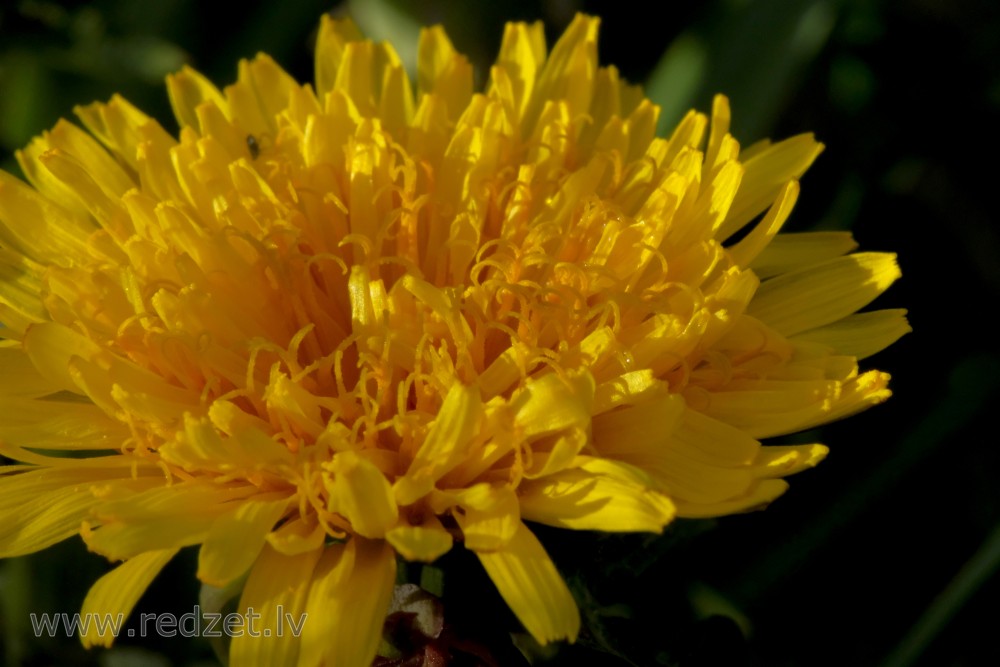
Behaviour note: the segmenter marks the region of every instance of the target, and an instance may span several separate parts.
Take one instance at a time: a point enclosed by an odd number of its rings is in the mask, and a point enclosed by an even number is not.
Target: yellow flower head
[[[221,587],[250,572],[240,602],[274,624],[273,609],[309,614],[301,637],[237,637],[232,644],[232,664],[362,664],[374,655],[394,582],[396,557],[431,562],[458,543],[475,552],[511,609],[539,642],[576,637],[580,618],[568,589],[525,521],[600,531],[659,531],[675,517],[715,516],[764,506],[786,489],[781,477],[816,463],[827,452],[822,445],[762,447],[758,439],[799,431],[863,409],[888,397],[885,373],[858,373],[857,360],[884,348],[908,330],[902,310],[856,314],[900,275],[892,254],[856,253],[849,234],[778,234],[798,195],[798,180],[823,147],[808,135],[742,149],[728,131],[729,103],[719,96],[709,119],[692,111],[668,139],[654,136],[658,109],[612,67],[597,67],[597,20],[579,15],[548,54],[541,25],[509,24],[484,93],[473,92],[471,66],[438,27],[422,32],[415,92],[392,46],[364,40],[351,23],[323,19],[316,49],[316,86],[298,84],[266,55],[240,63],[238,81],[221,91],[190,68],[168,78],[169,95],[181,128],[178,139],[120,97],[76,110],[88,132],[63,121],[17,154],[30,185],[0,172],[0,453],[19,463],[0,469],[0,556],[28,554],[80,533],[91,550],[125,562],[94,584],[83,610],[127,613],[156,574],[182,546],[200,545],[198,577]],[[112,638],[91,633],[84,643],[109,644]]]

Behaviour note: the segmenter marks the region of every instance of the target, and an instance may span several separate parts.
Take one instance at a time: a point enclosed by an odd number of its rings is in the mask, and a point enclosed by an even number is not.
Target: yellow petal
[[[369,665],[374,657],[382,635],[383,623],[389,607],[395,578],[396,562],[393,551],[387,544],[355,537],[346,544],[334,544],[327,547],[313,574],[306,609],[308,619],[304,629],[298,664],[302,667],[318,665]]]
[[[113,197],[119,197],[136,185],[132,178],[102,146],[81,129],[69,122],[60,120],[47,135],[50,148],[64,152],[82,166],[86,172],[92,176],[104,192]]]
[[[644,406],[639,406],[602,416],[599,433],[595,419],[595,441],[603,453],[640,468],[652,476],[669,491],[671,499],[677,502],[718,503],[745,494],[755,480],[751,466],[759,451],[759,443],[738,429],[686,407],[683,399],[674,394],[666,405],[671,415],[661,422]],[[618,429],[624,436],[615,438],[615,425],[631,421],[634,425]],[[622,419],[608,420],[619,413]]]
[[[735,263],[741,266],[749,266],[770,243],[788,218],[799,194],[799,185],[797,181],[789,181],[779,192],[773,204],[763,219],[750,233],[729,249],[730,255]]]
[[[192,471],[208,469],[226,473],[238,471],[257,470],[289,464],[293,459],[289,451],[264,432],[254,427],[237,428],[232,436],[224,439],[208,419],[192,417],[189,413],[184,420],[184,428],[174,439],[161,446],[159,451],[164,460]],[[225,410],[214,411],[212,419],[216,427],[220,423],[229,424],[219,413]]]
[[[77,201],[80,208],[90,214],[106,232],[120,242],[124,242],[132,232],[131,221],[118,196],[111,194],[102,187],[101,181],[88,170],[87,166],[65,151],[53,149],[38,157],[42,167],[67,187],[69,199]]]
[[[660,532],[675,516],[674,506],[668,497],[654,490],[656,483],[637,468],[626,464],[602,459],[593,459],[588,463],[536,480],[530,480],[521,484],[518,490],[521,512],[525,519],[560,527],[582,530],[599,530],[609,532],[632,532],[637,531]]]
[[[106,104],[96,102],[89,105],[75,107],[74,112],[80,119],[87,129],[134,170],[138,167],[138,152],[140,143],[144,140],[142,133],[144,129],[148,132],[153,125],[163,133],[158,123],[132,105],[118,94],[112,96],[111,100]]]
[[[178,182],[175,169],[165,169],[161,166],[172,163],[172,149],[177,146],[177,141],[163,130],[158,124],[150,123],[140,126],[139,131],[141,141],[137,149],[136,162],[143,190],[165,201],[183,198],[183,192]]]
[[[88,239],[98,228],[81,214],[65,209],[8,173],[0,170],[0,242],[24,256],[40,261],[63,265],[89,258]]]
[[[684,518],[708,518],[724,516],[735,513],[762,509],[772,502],[786,491],[788,487],[788,483],[780,479],[767,479],[753,485],[741,496],[723,501],[711,503],[696,503],[683,500],[676,500],[677,516]]]
[[[70,373],[70,360],[74,357],[90,360],[102,354],[100,347],[89,339],[61,324],[49,322],[30,327],[23,339],[24,349],[40,374],[61,389],[77,393],[82,393]]]
[[[821,143],[816,142],[812,134],[802,134],[769,146],[743,162],[744,174],[739,191],[729,210],[726,220],[716,235],[717,239],[724,240],[741,228],[772,202],[780,190],[788,181],[800,178],[824,148]]]
[[[432,562],[451,549],[453,542],[452,536],[441,524],[436,517],[431,517],[422,525],[401,525],[391,529],[386,534],[386,539],[399,554],[408,561]]]
[[[382,83],[382,93],[379,105],[379,117],[383,119],[384,125],[389,132],[395,136],[402,136],[413,119],[414,113],[413,93],[411,89],[410,79],[402,65],[394,65],[385,67]],[[381,44],[382,48],[387,49],[392,48],[387,44]]]
[[[518,497],[509,486],[493,486],[486,484],[478,484],[457,494],[457,500],[462,509],[454,515],[462,530],[466,548],[479,552],[501,549],[514,537],[521,524]]]
[[[743,167],[735,160],[729,160],[718,169],[711,181],[705,184],[692,213],[693,225],[698,227],[704,233],[718,231],[726,219],[726,215],[730,208],[738,192],[743,175]]]
[[[490,399],[500,394],[508,389],[522,376],[524,351],[515,345],[504,350],[479,376],[478,383],[481,388],[484,400]]]
[[[573,460],[590,442],[590,437],[584,427],[570,427],[563,432],[556,435],[546,436],[526,444],[525,452],[530,452],[531,460],[525,465],[522,471],[525,478],[533,479],[552,474],[572,464]]]
[[[784,477],[814,467],[825,458],[829,451],[826,446],[819,444],[808,444],[806,445],[772,446],[762,447],[758,456],[754,463],[757,473],[763,477]]]
[[[592,437],[594,445],[601,454],[616,458],[627,452],[659,450],[664,446],[670,435],[675,429],[685,411],[684,399],[674,394],[660,396],[651,400],[594,416],[592,424]]]
[[[656,138],[656,127],[659,115],[659,107],[640,96],[640,100],[636,107],[628,117],[626,123],[626,128],[629,140],[628,159],[634,161],[640,160],[648,151],[651,145]],[[626,85],[620,85],[622,91],[630,87]]]
[[[414,457],[406,474],[395,482],[393,489],[397,502],[402,505],[409,505],[430,491],[437,480],[463,460],[471,443],[482,412],[482,405],[477,387],[463,385],[456,381],[449,390],[426,437]]]
[[[578,13],[556,43],[538,76],[538,82],[524,117],[524,130],[529,133],[548,101],[565,100],[570,116],[574,117],[589,110],[596,80],[597,60],[596,38],[599,20]]]
[[[333,89],[346,45],[352,42],[362,41],[363,37],[351,19],[335,20],[325,13],[321,18],[315,53],[315,79],[317,96],[322,104],[327,93]]]
[[[89,476],[93,475],[95,480],[103,480],[109,478],[102,475],[101,470],[116,471],[111,475],[115,477],[128,476],[123,471],[127,469],[131,475],[130,484],[144,485],[148,483],[150,474],[162,485],[164,471],[151,461],[141,461],[127,455],[117,454],[80,457],[63,455],[49,455],[26,449],[0,440],[0,454],[13,460],[31,464],[39,470],[50,468],[68,470],[79,469]]]
[[[477,554],[486,571],[508,605],[528,631],[538,642],[543,644],[562,639],[575,641],[580,627],[579,611],[573,598],[565,583],[540,543],[527,527],[521,524],[512,540],[499,550]]]
[[[96,505],[93,513],[99,523],[99,527],[84,531],[82,536],[90,549],[111,559],[126,559],[145,551],[182,547],[204,542],[212,525],[218,517],[235,512],[240,504],[232,502],[254,494],[257,488],[251,486],[217,487],[209,482],[181,482],[167,487],[161,482],[155,487],[136,494],[123,484],[117,490],[113,487],[109,490],[112,496]]]
[[[718,94],[713,97],[711,121],[711,127],[708,144],[705,156],[705,163],[710,169],[715,167],[725,138],[729,130],[731,119],[731,112],[728,97]]]
[[[273,549],[284,555],[292,556],[315,550],[322,546],[326,537],[326,533],[322,525],[318,522],[313,514],[308,514],[306,518],[296,517],[287,521],[278,528],[266,535],[266,541]]]
[[[288,106],[292,90],[299,86],[294,79],[288,74],[269,56],[265,54],[258,54],[255,58],[249,61],[242,61],[240,69],[240,81],[248,84],[254,92],[254,96],[260,108],[260,113],[268,124],[269,131],[276,132],[276,119]]]
[[[424,305],[430,308],[437,317],[446,324],[456,343],[461,347],[468,345],[472,338],[472,332],[454,298],[445,291],[428,282],[408,274],[401,279],[400,285],[409,292]]]
[[[128,474],[122,471],[57,470],[43,469],[3,478],[4,499],[0,506],[0,557],[7,558],[39,551],[80,532],[82,521],[97,501],[88,482],[97,483],[110,477]]]
[[[691,409],[686,409],[683,413],[679,426],[671,435],[670,448],[687,459],[721,467],[734,468],[750,465],[759,456],[760,444],[750,436],[727,424],[711,418]]]
[[[878,371],[868,371],[845,383],[837,400],[832,406],[828,406],[829,410],[826,414],[819,414],[813,415],[802,424],[801,429],[806,429],[850,416],[885,401],[890,397],[892,392],[888,388],[890,374]]]
[[[81,633],[81,641],[85,647],[98,646],[110,647],[116,637],[108,631],[102,635],[98,633],[99,627],[94,618],[127,618],[133,608],[149,585],[162,569],[177,553],[177,548],[145,552],[128,560],[100,578],[89,590],[82,606],[81,616],[90,621],[89,632]]]
[[[90,550],[112,560],[128,559],[146,551],[177,548],[194,545],[204,541],[212,522],[212,517],[186,517],[182,519],[171,517],[169,518],[147,519],[135,524],[116,523],[102,526],[96,529],[84,529],[80,534]]]
[[[498,67],[502,67],[505,74],[511,85],[511,104],[518,117],[522,115],[532,96],[537,73],[545,60],[545,42],[542,22],[536,22],[531,24],[521,23],[510,23],[506,25],[497,62]]]
[[[119,449],[131,435],[127,426],[111,418],[94,404],[79,401],[41,400],[0,396],[0,412],[4,417],[0,424],[0,440],[6,440],[24,447],[34,447],[55,450],[86,450]]]
[[[848,416],[887,399],[889,395],[887,374],[871,371],[845,382],[826,380],[759,381],[744,389],[713,393],[702,411],[708,416],[736,427],[755,439],[787,434]]]
[[[203,101],[195,110],[198,122],[206,137],[210,137],[226,149],[230,162],[240,157],[253,158],[248,145],[247,130],[237,127],[212,101]]]
[[[778,234],[770,242],[748,265],[762,279],[814,265],[845,255],[858,247],[850,232],[796,232]]]
[[[691,109],[678,124],[671,135],[668,142],[668,148],[665,152],[662,159],[664,164],[674,164],[678,157],[684,155],[686,149],[695,149],[701,142],[709,120],[702,114]],[[693,152],[687,151],[693,160],[694,156]]]
[[[419,98],[432,93],[442,99],[446,103],[448,116],[456,120],[469,103],[472,95],[472,68],[467,58],[456,52],[441,25],[423,29],[420,34],[418,50],[417,77]]]
[[[668,449],[659,455],[651,454],[633,454],[620,457],[626,462],[641,468],[647,472],[665,488],[669,490],[671,499],[677,504],[687,501],[702,504],[711,504],[720,503],[745,495],[756,481],[750,468],[729,468],[689,459],[679,451]]]
[[[29,398],[44,396],[57,392],[59,387],[39,374],[18,342],[0,340],[0,397],[7,396],[15,396]],[[9,410],[0,407],[0,413],[5,416],[17,414]],[[0,429],[5,425],[0,422]]]
[[[338,452],[326,468],[333,476],[325,481],[329,495],[328,507],[330,511],[339,513],[350,521],[355,532],[366,537],[376,538],[383,537],[388,529],[395,524],[398,518],[398,508],[388,481],[383,473],[377,466],[354,451]]]
[[[12,340],[20,340],[27,328],[39,321],[39,320],[26,315],[11,305],[5,297],[3,288],[0,288],[0,337]],[[0,262],[0,282],[4,281],[2,262]],[[35,295],[31,292],[28,292],[29,295]]]
[[[595,387],[592,376],[584,374],[572,379],[564,379],[557,374],[551,373],[527,382],[522,390],[510,403],[515,415],[515,422],[527,437],[549,434],[575,426],[586,426],[590,420],[590,407],[592,403]]]
[[[71,188],[57,176],[49,171],[42,162],[42,158],[53,153],[46,132],[35,138],[23,149],[14,153],[26,179],[37,191],[41,196],[54,203],[60,208],[81,219],[88,220],[87,210],[81,205],[79,198],[74,196]]]
[[[182,127],[187,126],[199,129],[196,108],[204,101],[211,101],[219,108],[228,114],[228,104],[220,91],[203,75],[189,67],[184,66],[180,72],[167,76],[166,80],[169,99],[175,116]]]
[[[775,277],[762,283],[746,312],[787,336],[832,323],[852,314],[869,303],[889,287],[901,274],[894,255],[887,253],[857,253],[815,266]]]
[[[264,545],[266,537],[288,508],[291,499],[286,497],[275,500],[249,500],[242,503],[234,513],[222,516],[213,523],[199,552],[197,577],[203,582],[221,588],[245,573],[256,559]]]
[[[669,384],[655,377],[651,368],[624,373],[617,377],[596,386],[592,411],[595,416],[609,411],[616,407],[632,405],[650,400],[660,394],[665,394],[669,388]]]
[[[373,116],[376,111],[377,96],[375,74],[376,46],[370,41],[358,41],[345,44],[334,88],[348,98],[358,110],[362,116]]]
[[[306,611],[306,600],[309,594],[313,571],[323,551],[318,548],[295,555],[285,555],[265,546],[253,567],[245,585],[239,603],[239,611],[244,614],[251,612],[260,616],[255,625],[261,636],[252,636],[245,631],[232,638],[228,663],[236,667],[254,665],[295,665],[299,657],[300,641],[291,625],[305,624],[298,628],[303,631],[313,622],[309,616],[302,616]],[[282,631],[278,632],[279,618]]]
[[[809,330],[792,337],[792,340],[799,340],[828,345],[839,353],[856,357],[860,360],[881,351],[912,330],[906,318],[906,309],[891,309],[855,314],[828,325]]]
[[[0,248],[0,303],[5,306],[5,315],[0,321],[4,327],[16,332],[20,336],[33,325],[49,319],[49,315],[41,299],[42,288],[41,267],[22,255]],[[2,189],[0,189],[0,200],[2,200]]]

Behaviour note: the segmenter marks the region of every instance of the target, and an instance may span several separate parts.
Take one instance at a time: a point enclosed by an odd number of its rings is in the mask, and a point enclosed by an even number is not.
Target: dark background
[[[607,537],[542,530],[542,538],[582,602],[589,630],[577,646],[557,652],[551,664],[787,665],[970,666],[1000,664],[1000,578],[995,576],[1000,557],[1000,454],[991,408],[998,398],[1000,363],[992,317],[1000,285],[996,216],[1000,107],[1000,14],[991,0],[778,0],[663,3],[654,17],[637,3],[564,0],[501,3],[356,1],[336,7],[318,0],[280,3],[246,0],[235,10],[196,0],[61,2],[0,0],[0,166],[18,172],[11,153],[78,105],[119,92],[174,130],[162,78],[188,62],[222,85],[235,78],[237,60],[265,50],[301,81],[311,80],[313,35],[322,11],[352,12],[369,36],[392,39],[405,59],[415,53],[406,43],[420,24],[443,23],[456,46],[475,61],[482,84],[506,20],[543,19],[551,43],[577,10],[601,15],[600,61],[616,65],[663,107],[662,129],[692,106],[708,111],[712,93],[725,92],[733,104],[733,132],[741,144],[813,130],[828,148],[803,180],[803,193],[787,229],[852,229],[863,249],[898,252],[904,276],[875,306],[909,308],[914,332],[862,365],[891,372],[895,395],[886,405],[808,436],[829,443],[832,453],[820,467],[793,479],[791,490],[767,511],[709,522],[677,522],[661,538]],[[6,664],[213,665],[208,642],[181,638],[125,642],[112,651],[85,653],[76,639],[34,639],[27,611],[76,612],[89,585],[109,566],[74,539],[40,555],[0,563],[0,639]],[[445,563],[463,586],[444,589],[447,616],[482,620],[467,633],[499,655],[510,621],[474,564],[456,553]],[[198,599],[192,552],[168,567],[140,604],[140,610],[188,612]]]

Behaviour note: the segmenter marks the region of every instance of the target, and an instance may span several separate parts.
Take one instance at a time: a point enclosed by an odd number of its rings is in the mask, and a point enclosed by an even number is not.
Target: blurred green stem
[[[26,639],[29,633],[27,625],[28,615],[27,611],[30,607],[32,574],[30,560],[25,557],[7,559],[0,569],[0,622],[3,627],[3,657],[6,665],[18,665],[22,663],[26,649]]]
[[[983,544],[962,567],[941,593],[919,619],[896,649],[884,662],[882,667],[908,667],[916,662],[934,639],[968,600],[996,571],[1000,563],[1000,526],[997,526]]]

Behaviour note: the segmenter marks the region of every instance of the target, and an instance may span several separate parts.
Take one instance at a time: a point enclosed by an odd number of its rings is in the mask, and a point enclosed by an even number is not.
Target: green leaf
[[[657,131],[660,136],[669,136],[669,131],[695,103],[705,78],[708,61],[708,50],[704,40],[690,32],[679,36],[666,51],[651,75],[646,86],[647,96],[661,106],[661,110]]]
[[[754,2],[724,3],[697,28],[684,33],[666,52],[647,84],[649,98],[662,106],[660,130],[665,132],[677,122],[688,108],[709,109],[712,95],[720,93],[729,96],[733,109],[733,134],[745,145],[769,135],[787,100],[791,97],[808,65],[818,55],[830,36],[837,15],[835,2],[828,0],[758,0]]]

